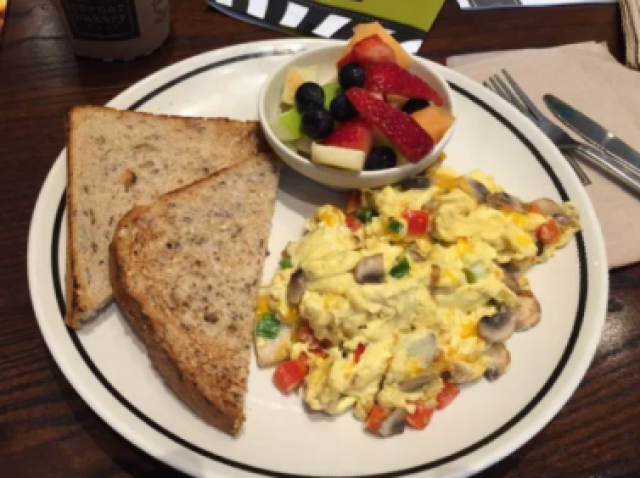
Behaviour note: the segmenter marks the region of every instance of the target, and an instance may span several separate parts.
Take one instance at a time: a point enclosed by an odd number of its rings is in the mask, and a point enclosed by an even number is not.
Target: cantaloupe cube
[[[393,49],[395,54],[398,65],[403,68],[407,68],[411,61],[411,56],[378,22],[373,22],[374,23],[360,24],[355,26],[353,30],[354,34],[346,48],[344,55],[347,55],[355,44],[367,37],[374,35],[378,35],[385,43]]]
[[[432,138],[437,143],[446,133],[452,125],[455,119],[451,112],[445,108],[433,105],[413,113],[412,116],[420,125]]]
[[[285,104],[293,106],[295,105],[295,94],[299,86],[306,82],[318,82],[318,64],[305,67],[292,67],[288,69],[285,80],[281,100]]]

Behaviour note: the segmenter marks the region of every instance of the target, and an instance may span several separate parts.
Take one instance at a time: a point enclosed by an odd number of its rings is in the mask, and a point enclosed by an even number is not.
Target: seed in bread
[[[68,185],[67,190],[68,236],[66,291],[66,324],[78,329],[83,321],[95,315],[112,297],[108,267],[108,248],[118,221],[134,206],[148,204],[161,195],[194,182],[245,159],[265,154],[266,148],[260,137],[257,123],[218,119],[182,118],[116,110],[111,108],[82,106],[71,109],[68,119]]]
[[[136,207],[119,222],[111,248],[111,281],[117,302],[132,327],[146,344],[149,357],[173,392],[206,422],[231,434],[237,434],[244,419],[243,407],[247,384],[255,310],[276,193],[278,176],[276,161],[262,157],[249,160],[178,191],[167,194],[148,206]]]

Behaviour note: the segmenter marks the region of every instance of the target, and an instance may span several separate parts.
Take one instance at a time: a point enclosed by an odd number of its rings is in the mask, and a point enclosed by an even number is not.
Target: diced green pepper
[[[293,266],[291,258],[289,255],[287,255],[281,259],[280,264],[279,262],[280,269],[284,270],[285,269],[292,268]]]
[[[467,283],[471,284],[477,282],[477,278],[476,276],[471,269],[467,268],[463,268],[463,272],[466,278]]]
[[[279,332],[280,327],[280,323],[274,315],[270,313],[266,313],[261,316],[256,329],[256,334],[261,337],[272,339],[276,338]]]
[[[485,266],[481,262],[477,262],[472,265],[468,268],[464,268],[463,272],[465,275],[467,282],[471,284],[475,283],[483,277],[486,273]]]
[[[394,278],[399,279],[403,277],[408,273],[410,269],[410,265],[407,259],[404,258],[399,262],[390,270],[389,274]]]
[[[361,222],[365,224],[371,222],[373,218],[378,216],[378,214],[374,209],[370,208],[361,208],[355,213],[355,217]]]
[[[404,227],[403,223],[397,220],[393,219],[391,219],[389,225],[389,227],[392,232],[396,234],[400,234],[404,231]]]

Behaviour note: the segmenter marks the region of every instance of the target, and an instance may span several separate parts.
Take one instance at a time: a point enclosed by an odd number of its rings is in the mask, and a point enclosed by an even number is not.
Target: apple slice
[[[331,82],[321,86],[325,94],[325,100],[324,105],[325,109],[329,110],[331,103],[341,90],[341,88],[339,84],[335,82]]]
[[[315,163],[333,167],[355,171],[362,171],[366,157],[363,151],[344,148],[333,146],[328,146],[313,142],[311,146],[311,158]]]
[[[298,152],[301,153],[305,154],[309,156],[311,155],[312,140],[307,136],[303,135],[302,137],[295,142],[295,146]]]
[[[301,125],[301,113],[295,108],[293,108],[281,114],[270,124],[272,129],[277,138],[284,142],[289,142],[298,140],[302,136]]]

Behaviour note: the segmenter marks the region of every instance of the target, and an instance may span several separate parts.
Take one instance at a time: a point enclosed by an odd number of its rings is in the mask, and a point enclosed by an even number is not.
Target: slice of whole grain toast
[[[70,327],[77,328],[111,301],[112,295],[108,267],[108,250],[117,222],[134,206],[148,204],[161,195],[180,188],[248,158],[271,156],[262,140],[257,123],[216,118],[210,119],[165,116],[118,110],[102,107],[82,106],[71,109],[68,118],[68,154],[67,214],[68,226],[66,280],[66,308],[65,321]]]
[[[276,194],[278,175],[278,164],[268,158],[253,158],[160,198],[150,205],[135,208],[120,221],[113,238],[110,257],[111,281],[117,302],[132,327],[146,345],[149,357],[170,389],[206,422],[231,434],[236,434],[244,421],[243,408],[247,385],[255,310]]]

